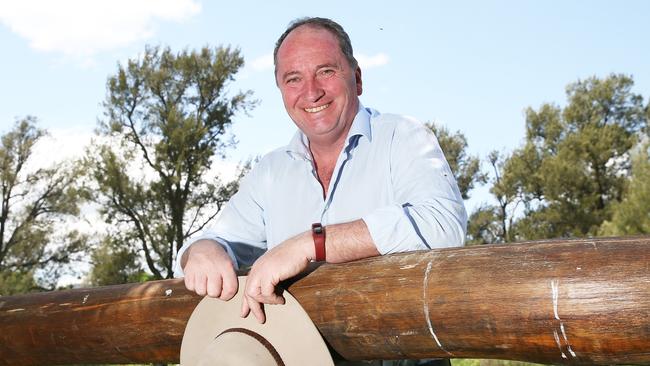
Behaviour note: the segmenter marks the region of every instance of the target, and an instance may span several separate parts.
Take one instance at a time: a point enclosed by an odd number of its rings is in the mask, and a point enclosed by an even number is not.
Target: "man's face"
[[[327,30],[305,26],[301,26],[292,31],[284,40],[277,53],[277,70],[276,79],[282,95],[285,107],[290,117],[309,139],[311,143],[335,143],[343,140],[357,112],[359,103],[358,98],[362,91],[361,74],[360,69],[353,70],[340,49],[336,37]]]

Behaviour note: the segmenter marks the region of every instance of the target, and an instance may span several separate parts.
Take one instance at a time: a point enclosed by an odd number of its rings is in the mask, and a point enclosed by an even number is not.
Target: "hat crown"
[[[241,328],[232,328],[223,332],[207,345],[202,353],[197,358],[197,366],[284,366],[284,363],[273,346],[260,335],[254,332]],[[232,352],[235,350],[242,350],[238,351]]]

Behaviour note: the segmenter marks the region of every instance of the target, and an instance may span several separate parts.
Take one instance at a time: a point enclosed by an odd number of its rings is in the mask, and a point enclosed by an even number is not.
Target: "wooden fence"
[[[309,274],[286,285],[289,292],[298,299],[331,347],[346,359],[451,358],[494,358],[556,364],[650,364],[650,237],[559,240],[503,245],[491,245],[417,252],[373,258],[340,265],[325,264]],[[0,365],[25,365],[99,363],[145,363],[178,362],[181,341],[186,322],[200,298],[184,289],[181,279],[143,283],[0,297]]]

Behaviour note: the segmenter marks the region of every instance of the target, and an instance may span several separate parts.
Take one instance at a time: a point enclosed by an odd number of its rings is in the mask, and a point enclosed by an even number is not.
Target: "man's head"
[[[344,55],[352,69],[356,69],[358,66],[358,61],[354,58],[352,45],[349,37],[342,26],[328,18],[310,17],[306,17],[297,19],[291,22],[283,34],[278,39],[275,46],[273,55],[276,79],[277,81],[277,56],[278,50],[285,39],[293,30],[301,26],[308,26],[323,29],[328,31],[336,37],[338,41],[341,53]]]
[[[352,48],[348,36],[338,24],[328,19],[316,18],[308,18],[292,23],[289,28],[278,40],[274,54],[276,70],[276,82],[281,92],[286,110],[292,119],[312,143],[323,145],[341,143],[345,138],[359,107],[358,95],[362,93],[361,71],[352,53]]]

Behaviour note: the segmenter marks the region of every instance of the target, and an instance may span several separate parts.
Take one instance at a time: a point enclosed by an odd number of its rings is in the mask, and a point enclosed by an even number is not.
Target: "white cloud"
[[[97,136],[93,131],[72,128],[70,129],[51,129],[46,136],[42,137],[35,145],[31,156],[25,169],[26,172],[31,172],[37,169],[50,167],[54,164],[81,158],[83,157],[87,148],[94,144],[112,144],[113,147],[118,148],[118,141],[102,136]],[[210,171],[206,173],[209,178],[215,179],[218,177],[224,183],[231,181],[237,177],[239,164],[238,162],[230,160],[225,160],[215,155],[212,160],[212,166]],[[144,177],[148,179],[152,179],[156,177],[155,172],[151,171],[145,164],[143,160],[138,158],[132,161],[129,167],[128,173],[131,177],[136,178]]]
[[[385,65],[389,62],[389,58],[386,54],[382,53],[378,53],[373,56],[369,56],[364,54],[359,54],[355,55],[355,59],[356,58],[362,70],[381,66]]]
[[[0,0],[0,21],[16,33],[30,42],[30,47],[41,51],[60,52],[67,56],[88,57],[99,52],[124,46],[134,42],[150,38],[155,33],[157,20],[179,22],[184,21],[200,12],[202,7],[194,0],[140,0],[136,1],[126,0],[24,0],[20,1]]]
[[[90,131],[86,130],[64,129],[51,129],[48,134],[37,141],[32,152],[27,169],[29,171],[37,169],[50,167],[54,163],[59,163],[65,160],[70,160],[82,157],[85,149],[91,142],[91,138],[95,135]]]
[[[273,70],[274,66],[273,57],[273,53],[269,53],[252,60],[250,64],[252,69],[255,71],[266,71]]]

